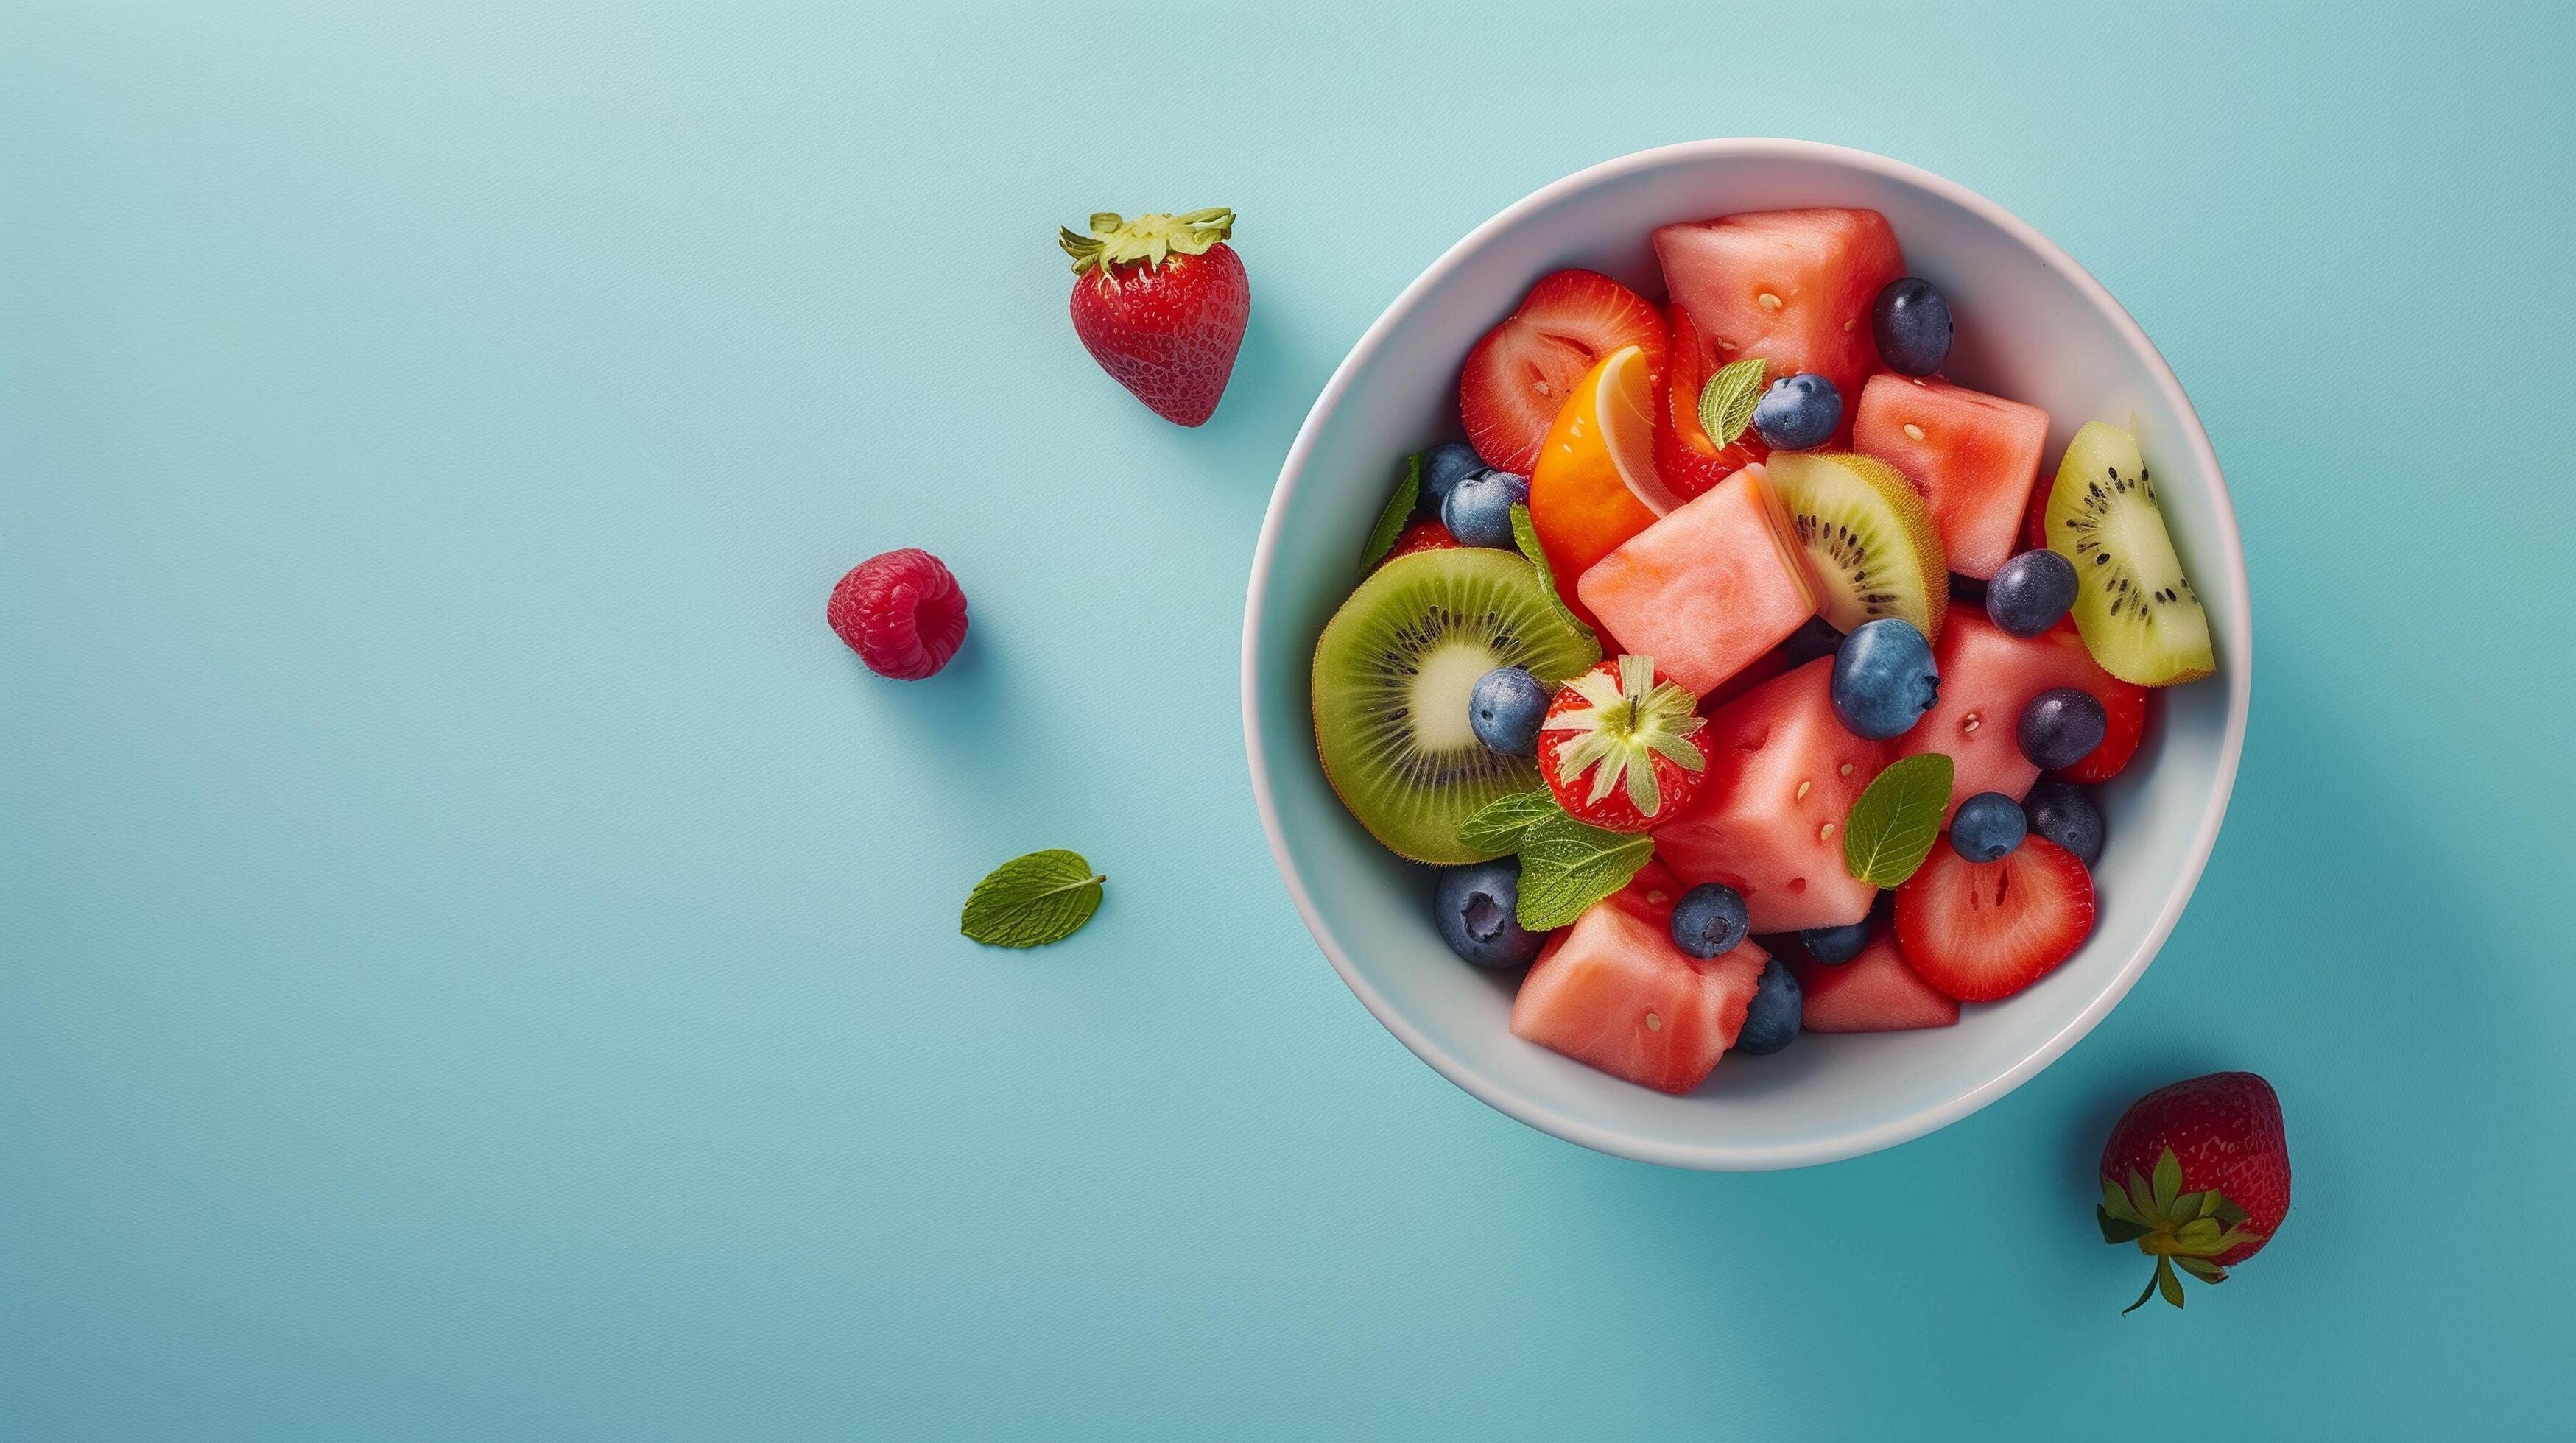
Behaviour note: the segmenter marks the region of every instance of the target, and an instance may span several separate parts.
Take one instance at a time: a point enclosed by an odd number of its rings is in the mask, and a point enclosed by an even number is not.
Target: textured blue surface
[[[35,1439],[1150,1436],[2519,1436],[2561,1432],[2571,1411],[2576,990],[2563,905],[2576,864],[2565,597],[2571,113],[2566,11],[2034,11],[1970,22],[1851,5],[1791,44],[1771,11],[1556,4],[1161,22],[1141,11],[470,7],[0,7],[0,1436]],[[1684,1175],[1600,1157],[1509,1123],[1435,1077],[1364,1014],[1301,931],[1248,801],[1234,687],[1242,586],[1269,482],[1309,399],[1379,307],[1458,234],[1548,179],[1643,145],[1719,134],[1794,134],[1881,150],[1979,188],[2062,242],[2132,308],[2196,398],[2236,489],[2262,625],[2252,735],[2230,822],[2190,914],[2134,995],[2063,1062],[1986,1112],[1891,1153],[1795,1175]],[[2086,1173],[2110,1117],[2145,1087],[2224,1065],[2265,1071],[2285,1096],[2300,1198],[2279,1241],[2224,1288],[2122,1320],[2145,1267],[2093,1235]],[[1052,228],[1094,210],[1237,206],[1257,311],[1231,396],[1203,431],[1167,427],[1094,372],[1070,334]],[[878,683],[823,628],[823,598],[844,567],[898,544],[944,555],[973,596],[969,649],[933,684]],[[988,865],[1042,845],[1081,848],[1112,878],[1090,929],[1046,952],[982,952],[955,937],[956,905]],[[2496,404],[2473,436],[2424,418],[2459,373]]]

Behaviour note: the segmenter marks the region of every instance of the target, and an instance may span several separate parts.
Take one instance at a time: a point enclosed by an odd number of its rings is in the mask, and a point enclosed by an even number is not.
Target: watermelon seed
[[[1853,770],[1853,764],[1849,763],[1844,763],[1839,768],[1838,775],[1844,777],[1850,776]]]
[[[1651,905],[1662,905],[1669,900],[1668,894],[1659,889],[1650,889],[1645,895],[1647,902]]]
[[[1796,791],[1794,800],[1803,800],[1808,794],[1812,785],[1811,781],[1802,780]]]
[[[1819,842],[1828,840],[1836,829],[1836,823],[1829,821],[1820,826],[1819,835]]]
[[[1757,302],[1766,310],[1779,310],[1783,304],[1782,300],[1776,295],[1766,291],[1757,294]]]
[[[1962,734],[1972,734],[1981,726],[1981,714],[1971,711],[1964,716],[1961,723]]]
[[[1662,1025],[1658,1014],[1650,1012],[1646,1015],[1645,1021],[1650,1031],[1660,1031]]]
[[[1904,425],[1903,430],[1909,439],[1920,442],[1924,439],[1925,433],[1921,427],[1911,422]]]

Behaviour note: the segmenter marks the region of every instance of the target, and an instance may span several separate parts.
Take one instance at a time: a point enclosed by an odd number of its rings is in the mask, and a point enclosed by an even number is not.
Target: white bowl
[[[2049,240],[1993,203],[1943,178],[1863,151],[1785,140],[1717,140],[1643,151],[1567,177],[1508,208],[1451,248],[1395,300],[1337,368],[1295,439],[1271,500],[1251,574],[1242,657],[1243,708],[1255,795],[1275,857],[1310,931],[1353,992],[1390,1031],[1445,1077],[1502,1112],[1563,1139],[1644,1162],[1706,1169],[1773,1169],[1834,1161],[1904,1142],[1969,1114],[2036,1074],[2091,1029],[2135,983],[2179,918],[2217,837],[2243,746],[2252,653],[2242,542],[2218,465],[2192,406],[2148,338],[2103,287]],[[1911,271],[1940,285],[1960,322],[1948,374],[1965,384],[2043,406],[2052,418],[2048,467],[2082,421],[2105,418],[2138,434],[2175,539],[2209,614],[2220,666],[2216,677],[2165,694],[2143,753],[2102,795],[2110,839],[2095,875],[2099,908],[2094,934],[2073,959],[2012,1000],[1968,1008],[1956,1027],[1892,1034],[1805,1037],[1770,1058],[1725,1060],[1697,1092],[1676,1098],[1623,1082],[1511,1035],[1507,1018],[1515,982],[1458,963],[1430,923],[1431,871],[1385,853],[1336,800],[1313,752],[1308,677],[1318,632],[1357,581],[1356,560],[1402,455],[1458,435],[1454,388],[1464,353],[1543,274],[1567,266],[1597,268],[1654,297],[1663,291],[1647,237],[1658,224],[1753,210],[1816,205],[1875,207],[1893,223]]]

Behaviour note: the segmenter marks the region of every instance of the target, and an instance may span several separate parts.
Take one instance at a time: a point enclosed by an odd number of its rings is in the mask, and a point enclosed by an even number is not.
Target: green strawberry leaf
[[[2205,1258],[2177,1255],[2173,1260],[2176,1265],[2196,1278],[2206,1283],[2216,1283],[2224,1281],[2227,1275],[2225,1269]]]
[[[2143,1224],[2131,1219],[2114,1215],[2105,1207],[2097,1207],[2097,1220],[2106,1243],[2115,1245],[2134,1241],[2149,1234],[2152,1230]]]
[[[1520,890],[1517,915],[1522,926],[1536,932],[1570,925],[1596,902],[1625,886],[1652,856],[1652,838],[1642,833],[1616,833],[1580,822],[1560,812],[1529,827],[1522,840]]]
[[[2159,1214],[2152,1191],[2146,1180],[2132,1169],[2127,1178],[2127,1189],[2134,1211],[2143,1220],[2154,1220]]]
[[[1364,549],[1361,569],[1364,573],[1374,569],[1392,550],[1401,536],[1419,502],[1423,453],[1417,452],[1407,457],[1403,475],[1374,524]]]
[[[1708,379],[1700,395],[1698,409],[1700,422],[1714,445],[1723,448],[1738,438],[1749,424],[1764,387],[1766,370],[1764,361],[1749,357],[1721,368]]]
[[[2250,1214],[2215,1190],[2208,1194],[2209,1201],[2204,1204],[2204,1215],[2214,1216],[2232,1229],[2248,1221]]]
[[[2106,1178],[2102,1180],[2103,1200],[2099,1210],[2116,1219],[2145,1226],[2145,1219],[2138,1214],[2132,1206],[2128,1197],[2118,1183]]]
[[[1551,792],[1543,787],[1532,791],[1508,794],[1484,805],[1460,824],[1458,836],[1462,846],[1494,856],[1518,850],[1525,834],[1536,824],[1562,811]]]
[[[1954,777],[1953,759],[1939,752],[1926,752],[1898,760],[1881,772],[1852,804],[1844,827],[1844,859],[1850,876],[1885,889],[1904,883],[1920,868],[1938,837]]]
[[[2155,1280],[2157,1288],[2168,1303],[2178,1309],[2185,1308],[2184,1294],[2178,1277],[2172,1269],[2170,1258],[2159,1257]]]
[[[2182,1187],[2182,1174],[2176,1154],[2169,1146],[2164,1150],[2155,1166],[2152,1180],[2153,1196],[2158,1214],[2166,1218],[2175,1218],[2174,1205]]]
[[[961,934],[980,943],[1017,949],[1044,945],[1068,938],[1088,921],[1101,901],[1104,880],[1081,855],[1070,850],[1052,849],[1030,853],[996,868],[976,885],[961,914]]]
[[[2207,1194],[2202,1192],[2183,1193],[2174,1200],[2172,1220],[2178,1224],[2187,1223],[2200,1217]]]
[[[1564,618],[1586,639],[1597,643],[1597,633],[1572,612],[1559,594],[1551,564],[1536,532],[1529,508],[1525,503],[1516,503],[1511,509],[1512,528],[1518,549],[1535,569],[1542,589]]]

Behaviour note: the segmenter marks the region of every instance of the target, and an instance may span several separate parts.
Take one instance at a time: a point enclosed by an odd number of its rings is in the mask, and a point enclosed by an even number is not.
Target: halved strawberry
[[[2147,726],[2149,689],[2106,677],[2108,684],[2098,690],[2108,718],[2105,736],[2095,749],[2073,765],[2048,773],[2055,779],[2080,784],[2093,784],[2108,780],[2125,768],[2139,747]]]
[[[1894,932],[1907,964],[1931,986],[1960,1001],[1994,1001],[2019,992],[2071,956],[2089,934],[2096,914],[2092,882],[2082,862],[2055,844],[2034,836],[1994,863],[1971,863],[1941,841],[1915,876],[1896,890]]]
[[[1689,737],[1706,724],[1694,711],[1698,697],[1659,674],[1649,657],[1622,654],[1572,679],[1555,697],[1542,724],[1536,751],[1540,771],[1562,807],[1577,820],[1615,831],[1644,831],[1658,818],[1674,816],[1687,806],[1706,774],[1706,759]]]
[[[1470,444],[1489,466],[1525,477],[1532,471],[1551,423],[1575,384],[1600,358],[1629,344],[1640,347],[1656,377],[1664,371],[1667,343],[1663,322],[1650,302],[1606,276],[1586,270],[1563,270],[1542,278],[1528,292],[1513,315],[1490,329],[1467,355],[1460,383],[1460,413]]]
[[[1658,474],[1668,489],[1685,501],[1701,494],[1741,468],[1768,455],[1768,450],[1749,427],[1732,445],[1717,446],[1700,423],[1699,400],[1711,368],[1707,348],[1685,310],[1676,303],[1667,307],[1670,344],[1663,395],[1653,432],[1653,454]]]
[[[1457,548],[1461,545],[1439,520],[1421,519],[1410,523],[1402,532],[1380,565],[1399,557],[1423,551]]]
[[[1846,964],[1821,965],[1793,951],[1786,954],[1803,991],[1802,1024],[1806,1031],[1821,1033],[1885,1032],[1954,1025],[1961,1015],[1958,1003],[1923,980],[1907,965],[1887,924],[1877,924],[1866,947]]]

